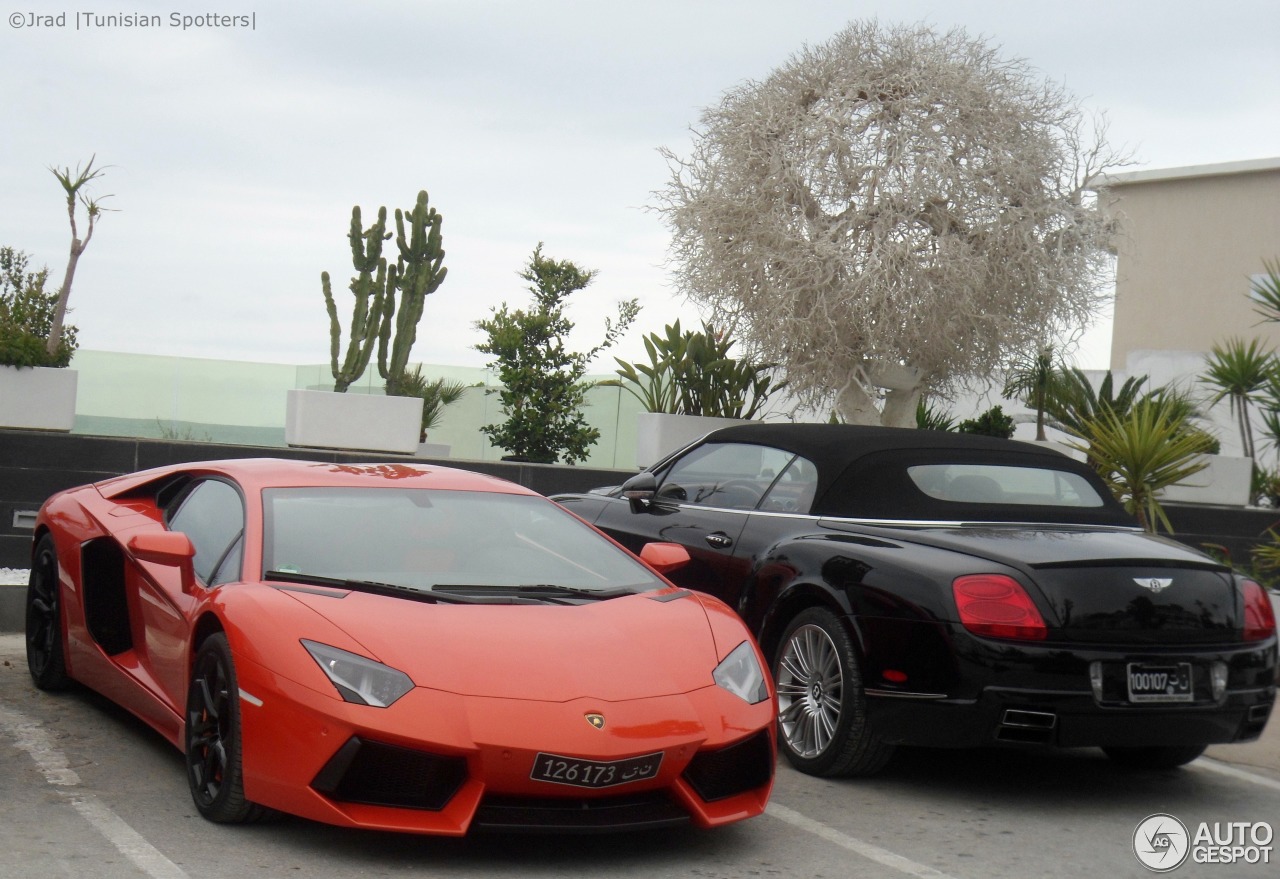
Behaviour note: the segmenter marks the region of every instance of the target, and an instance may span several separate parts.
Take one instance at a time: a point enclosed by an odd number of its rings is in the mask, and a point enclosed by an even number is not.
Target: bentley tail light
[[[1243,641],[1259,641],[1267,639],[1276,632],[1276,621],[1270,599],[1261,585],[1251,580],[1245,580],[1242,585],[1244,597],[1244,622]]]
[[[1048,636],[1047,627],[1041,615],[1022,585],[1009,576],[988,574],[959,577],[953,583],[953,590],[960,621],[965,628],[974,634],[987,637],[1022,640],[1043,640]]]

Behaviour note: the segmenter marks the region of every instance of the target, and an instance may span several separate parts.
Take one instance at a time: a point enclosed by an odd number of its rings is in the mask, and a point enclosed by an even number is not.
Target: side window
[[[815,497],[817,482],[817,468],[812,462],[799,456],[795,456],[783,471],[768,492],[760,506],[761,510],[781,512],[808,513]]]
[[[195,547],[194,572],[199,579],[209,585],[236,579],[239,574],[239,545],[245,522],[243,504],[237,490],[226,482],[210,479],[199,483],[182,500],[176,511],[169,518],[169,529],[186,533]]]
[[[658,499],[694,505],[748,510],[754,509],[795,457],[792,453],[766,446],[724,443],[701,446],[673,463],[664,475],[657,493]]]

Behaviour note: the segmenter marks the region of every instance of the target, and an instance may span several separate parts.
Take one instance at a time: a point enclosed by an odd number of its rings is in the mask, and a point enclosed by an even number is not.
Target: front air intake
[[[684,778],[704,801],[712,802],[750,791],[767,784],[772,777],[774,762],[767,731],[762,732],[725,748],[698,752],[685,770]]]
[[[437,811],[445,806],[467,779],[466,760],[458,757],[447,757],[353,737],[332,757],[312,782],[313,789],[340,802]]]

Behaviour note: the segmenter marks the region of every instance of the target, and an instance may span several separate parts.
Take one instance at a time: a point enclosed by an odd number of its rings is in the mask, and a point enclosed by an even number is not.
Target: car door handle
[[[717,548],[727,548],[733,545],[733,540],[726,534],[722,532],[713,532],[705,536],[705,541],[710,545]]]

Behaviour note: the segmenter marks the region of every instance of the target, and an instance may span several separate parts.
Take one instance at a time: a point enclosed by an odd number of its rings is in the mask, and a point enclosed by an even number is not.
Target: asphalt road
[[[831,781],[802,776],[782,764],[768,814],[723,830],[564,837],[478,835],[454,841],[339,829],[295,819],[253,827],[222,827],[199,818],[187,793],[181,756],[149,729],[87,690],[49,696],[31,687],[19,635],[0,635],[0,878],[71,877],[105,879],[239,879],[254,877],[623,877],[812,877],[1000,879],[1004,877],[1150,876],[1133,855],[1135,827],[1152,813],[1171,813],[1194,832],[1198,822],[1266,822],[1280,832],[1280,770],[1273,766],[1232,765],[1229,747],[1184,769],[1150,774],[1118,770],[1097,751],[1050,753],[992,750],[969,752],[905,750],[883,775],[873,779]],[[1187,863],[1170,875],[1178,877],[1276,876],[1280,838],[1267,865]]]

